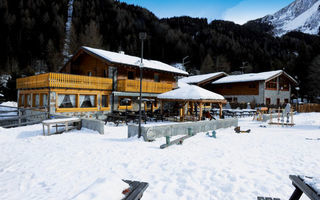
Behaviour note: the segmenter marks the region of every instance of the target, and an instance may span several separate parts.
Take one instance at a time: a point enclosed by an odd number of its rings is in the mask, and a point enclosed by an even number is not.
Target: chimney
[[[119,54],[123,54],[124,56],[125,52],[123,51],[118,51]]]

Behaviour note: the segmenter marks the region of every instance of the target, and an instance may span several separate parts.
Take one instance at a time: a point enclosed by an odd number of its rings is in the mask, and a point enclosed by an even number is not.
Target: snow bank
[[[17,107],[17,102],[9,101],[8,102],[4,102],[0,104],[0,105],[4,106]],[[0,107],[0,109],[1,109],[1,108]]]
[[[149,182],[149,186],[143,196],[143,200],[183,199],[214,200],[255,199],[259,196],[271,196],[283,199],[288,199],[294,190],[288,175],[303,175],[313,177],[320,177],[319,165],[320,161],[320,140],[307,140],[306,138],[320,138],[320,113],[296,114],[293,121],[298,125],[291,127],[271,126],[265,123],[253,121],[251,117],[239,119],[239,126],[244,130],[251,129],[250,134],[236,134],[232,128],[222,129],[217,130],[217,139],[207,137],[204,133],[200,133],[195,136],[184,141],[183,145],[175,145],[165,149],[159,149],[160,145],[165,143],[165,138],[160,138],[153,142],[146,142],[135,137],[127,139],[127,126],[106,126],[104,135],[85,129],[52,136],[42,136],[42,125],[37,125],[8,129],[0,129],[0,199],[24,199],[28,200],[49,199],[109,199],[121,194],[122,187],[120,179],[125,179]],[[266,128],[258,127],[266,124]],[[302,200],[307,198],[303,195]]]

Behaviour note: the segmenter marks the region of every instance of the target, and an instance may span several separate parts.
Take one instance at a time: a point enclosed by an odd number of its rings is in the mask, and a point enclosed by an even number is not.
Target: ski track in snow
[[[42,136],[42,125],[37,125],[8,129],[0,128],[0,199],[111,199],[108,195],[112,194],[116,197],[123,187],[119,179],[128,179],[148,182],[149,186],[145,192],[142,199],[204,199],[230,200],[237,199],[254,199],[258,196],[270,196],[285,199],[289,198],[294,189],[288,176],[294,174],[320,177],[320,141],[314,140],[308,140],[304,138],[320,138],[320,113],[297,114],[294,119],[298,125],[294,127],[268,126],[264,128],[258,126],[263,123],[251,121],[251,118],[240,119],[239,124],[242,129],[252,129],[250,134],[235,134],[233,128],[221,129],[217,130],[217,139],[209,138],[204,133],[200,133],[193,137],[188,139],[181,145],[176,145],[161,150],[159,146],[165,142],[165,138],[160,138],[153,142],[145,142],[137,138],[127,139],[127,126],[106,126],[104,135],[85,129],[52,136]],[[307,199],[304,195],[302,199]]]

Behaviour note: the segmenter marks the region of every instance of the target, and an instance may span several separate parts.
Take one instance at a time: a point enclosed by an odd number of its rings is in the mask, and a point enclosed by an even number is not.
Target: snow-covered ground
[[[251,129],[250,134],[236,134],[232,128],[217,130],[217,139],[211,138],[202,133],[186,140],[183,145],[177,145],[164,149],[158,147],[165,142],[164,137],[153,142],[145,142],[141,139],[135,138],[127,139],[127,126],[114,127],[107,125],[104,136],[86,129],[50,136],[42,136],[42,126],[38,125],[8,129],[0,128],[0,199],[104,199],[121,198],[121,191],[125,186],[119,179],[125,179],[145,181],[150,185],[144,193],[143,200],[183,199],[202,200],[215,199],[219,200],[254,199],[258,196],[269,196],[288,199],[294,189],[288,176],[292,174],[320,177],[320,139],[320,113],[297,114],[294,118],[297,125],[293,127],[270,126],[266,124],[266,128],[259,126],[263,123],[251,121],[251,118],[240,119],[239,124],[243,130]],[[307,199],[304,195],[302,199]]]

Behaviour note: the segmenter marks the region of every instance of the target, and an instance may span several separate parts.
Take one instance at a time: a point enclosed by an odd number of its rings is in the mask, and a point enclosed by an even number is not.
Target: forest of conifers
[[[144,57],[150,59],[156,59],[170,64],[182,62],[182,58],[188,56],[187,71],[194,73],[198,70],[202,73],[221,71],[227,72],[240,71],[243,66],[246,73],[282,69],[297,79],[300,83],[301,93],[311,98],[320,95],[320,37],[296,32],[289,33],[281,37],[275,37],[267,32],[271,29],[268,25],[251,22],[241,26],[231,22],[215,20],[209,23],[205,18],[177,17],[160,19],[146,9],[112,0],[74,0],[73,7],[72,23],[69,44],[69,54],[72,55],[80,46],[85,45],[112,51],[123,51],[127,54],[140,56],[140,47],[139,32],[146,32],[148,37],[145,43]],[[68,15],[68,6],[69,0],[0,0],[0,74],[12,74],[12,84],[8,84],[9,88],[14,86],[14,79],[23,75],[29,75],[37,72],[56,71],[64,64],[63,48],[66,36],[66,23]]]

